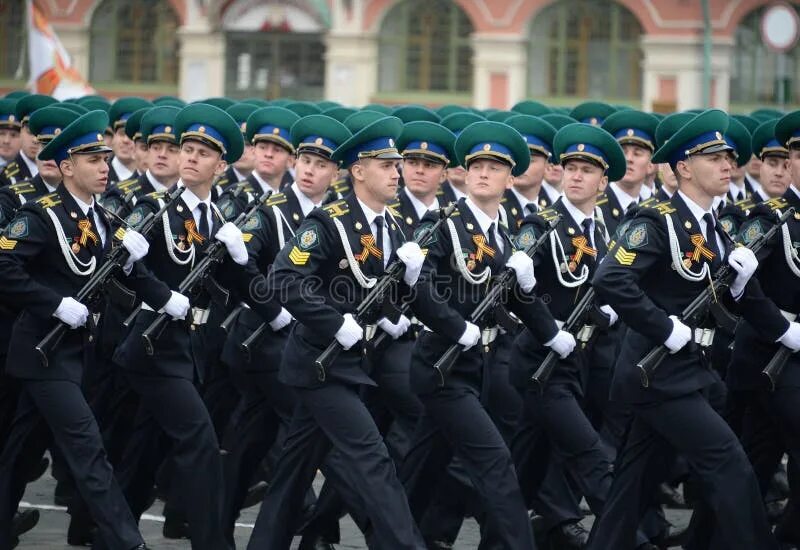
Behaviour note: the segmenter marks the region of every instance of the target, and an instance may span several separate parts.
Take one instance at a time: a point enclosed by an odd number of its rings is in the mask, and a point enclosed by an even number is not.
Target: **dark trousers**
[[[0,548],[10,548],[11,520],[25,488],[26,472],[32,461],[38,462],[52,438],[64,458],[75,481],[78,490],[98,527],[99,534],[107,548],[128,550],[143,542],[132,514],[118,485],[106,456],[97,424],[79,386],[73,382],[52,380],[42,381],[21,381],[22,390],[17,411],[4,452],[0,458]]]
[[[676,452],[685,456],[690,468],[702,482],[705,494],[720,526],[716,536],[723,537],[727,549],[765,549],[776,548],[766,517],[753,470],[738,440],[727,424],[712,408],[699,392],[658,402],[633,406],[634,420],[618,461],[615,475],[603,514],[593,527],[588,550],[627,550],[636,548],[636,529],[647,509],[658,485],[667,478]]]
[[[363,503],[359,505],[368,512],[374,535],[386,548],[401,549],[423,549],[424,545],[412,518],[402,486],[397,478],[395,468],[373,419],[359,396],[359,388],[333,382],[315,389],[295,388],[298,400],[285,444],[274,473],[273,481],[263,502],[248,546],[252,550],[285,550],[289,547],[306,492],[311,485],[316,473],[331,448],[337,449],[352,471],[353,488]]]

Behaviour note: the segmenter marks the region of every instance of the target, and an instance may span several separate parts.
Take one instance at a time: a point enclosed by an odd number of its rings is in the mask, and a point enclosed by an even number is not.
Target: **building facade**
[[[79,70],[99,92],[110,97],[126,94],[149,96],[176,95],[188,100],[215,96],[335,100],[348,105],[372,103],[470,104],[480,108],[507,108],[524,97],[569,106],[590,98],[661,111],[703,107],[703,20],[700,0],[37,0]],[[776,0],[709,0],[712,44],[709,106],[745,110],[764,105],[791,108],[800,104],[800,46],[780,55],[764,47],[760,29],[762,13]],[[25,0],[0,0],[0,91],[22,87],[27,82]],[[800,2],[792,2],[793,8],[800,13]]]

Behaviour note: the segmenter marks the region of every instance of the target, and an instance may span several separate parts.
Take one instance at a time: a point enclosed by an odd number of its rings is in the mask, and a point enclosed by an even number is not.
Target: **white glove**
[[[664,344],[672,354],[676,353],[692,340],[692,331],[690,327],[686,325],[675,316],[669,316],[673,324],[673,328],[672,331]]]
[[[293,319],[292,315],[284,308],[281,308],[281,310],[277,316],[273,320],[269,322],[269,324],[273,331],[278,331],[290,324]]]
[[[346,313],[344,316],[344,322],[336,333],[335,338],[342,346],[345,350],[349,350],[354,345],[363,338],[364,331],[362,327],[358,324],[350,313]]]
[[[750,279],[758,267],[758,261],[754,253],[749,249],[745,247],[736,247],[729,255],[727,259],[728,263],[737,273],[736,278],[730,288],[731,295],[736,299],[741,296],[747,283]]]
[[[544,345],[549,347],[563,359],[569,356],[574,350],[576,346],[576,341],[573,335],[567,331],[559,330],[553,339],[552,339]]]
[[[481,331],[479,327],[470,322],[466,322],[466,327],[457,343],[464,347],[465,350],[469,349],[478,343],[481,337]]]
[[[403,278],[404,282],[410,287],[415,285],[419,276],[425,258],[420,247],[417,243],[409,241],[398,248],[396,252],[398,257],[405,265],[405,270]]]
[[[181,320],[185,319],[190,309],[190,302],[188,298],[182,294],[171,290],[171,296],[167,302],[159,311],[159,313],[165,313],[175,320]]]
[[[411,322],[409,318],[404,315],[401,315],[397,323],[392,323],[387,317],[383,317],[377,321],[377,326],[379,327],[392,337],[393,340],[397,340],[401,336],[409,329]]]
[[[64,297],[61,301],[53,316],[64,322],[72,329],[76,329],[82,326],[86,323],[89,314],[89,310],[85,305],[71,297]]]
[[[612,307],[608,305],[604,305],[599,307],[600,311],[609,317],[609,326],[612,326],[618,321],[619,317]]]
[[[149,243],[145,237],[137,231],[131,230],[127,230],[122,240],[122,246],[129,252],[129,257],[124,266],[125,271],[128,272],[133,263],[140,260],[146,256],[149,250]]]
[[[524,292],[528,293],[532,291],[536,284],[536,279],[534,273],[534,268],[532,259],[525,253],[521,251],[515,251],[509,258],[505,265],[513,269],[516,275],[517,281],[520,287]]]
[[[235,263],[242,265],[246,264],[248,260],[248,255],[241,231],[236,225],[231,222],[227,222],[215,233],[215,238],[225,245],[229,254]]]
[[[796,322],[791,322],[787,330],[777,341],[791,350],[795,353],[800,351],[800,323]]]

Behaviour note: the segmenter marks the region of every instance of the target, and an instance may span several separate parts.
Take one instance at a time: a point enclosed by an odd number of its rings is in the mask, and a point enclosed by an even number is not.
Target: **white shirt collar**
[[[450,187],[453,192],[456,199],[456,200],[460,200],[461,198],[465,198],[467,197],[466,193],[463,192],[451,183],[450,182]]]
[[[465,202],[470,209],[472,213],[479,225],[483,233],[488,237],[489,228],[491,224],[494,224],[495,232],[499,226],[499,209],[498,212],[498,216],[493,219],[491,218],[476,205],[472,202],[470,198],[467,198]]]
[[[655,186],[651,187],[647,184],[643,184],[640,190],[639,197],[640,201],[647,200],[655,194]]]
[[[729,186],[729,190],[732,195],[736,195],[740,193],[744,195],[746,191],[745,183],[746,181],[743,177],[741,185],[737,185],[733,180],[730,181]]]
[[[112,157],[111,164],[115,171],[119,179],[119,181],[123,181],[128,179],[132,176],[133,172],[126,167],[117,157]]]
[[[615,195],[623,210],[626,212],[631,203],[638,202],[638,197],[634,197],[630,195],[626,192],[615,182],[611,182],[609,185],[610,188]]]
[[[695,218],[698,223],[704,222],[703,217],[707,214],[711,214],[713,217],[713,200],[711,209],[705,210],[691,199],[684,193],[678,189],[678,194],[683,200]]]
[[[315,203],[300,190],[296,182],[293,182],[290,187],[294,193],[297,198],[304,216],[307,216],[310,211],[319,206],[319,204]]]
[[[210,212],[210,208],[211,198],[210,194],[205,200],[202,200],[194,194],[192,190],[186,187],[181,194],[181,198],[189,209],[193,214],[195,210],[201,202],[206,204],[207,208],[207,212]]]
[[[538,209],[538,201],[536,198],[532,200],[528,199],[520,193],[512,186],[511,191],[518,201],[521,206],[523,210],[522,214],[526,216],[529,212],[525,211],[525,207],[530,203],[533,207],[535,213]]]
[[[561,200],[567,210],[576,223],[579,227],[583,228],[583,223],[586,219],[590,219],[592,222],[592,226],[593,228],[594,220],[593,216],[588,216],[585,214],[573,204],[569,200],[566,196],[563,196]]]
[[[245,180],[247,176],[238,171],[235,167],[236,166],[231,166],[232,170],[237,179],[236,182]],[[237,183],[235,182],[228,182],[231,183]]]
[[[94,208],[94,198],[89,204],[83,201],[71,193],[70,194],[75,201],[77,203],[83,214],[85,216],[89,209],[90,208]]]
[[[55,192],[55,191],[57,188],[57,186],[52,186],[47,182],[43,179],[42,180],[42,181],[44,184],[49,193]]]
[[[762,187],[760,183],[756,178],[751,175],[746,173],[745,176],[745,180],[749,181],[751,185],[751,186],[755,191],[761,190]]]
[[[35,162],[28,158],[22,150],[20,150],[20,155],[23,160],[27,166],[32,177],[36,176],[39,172],[38,167]]]
[[[376,212],[374,211],[359,199],[357,200],[363,211],[368,223],[372,226],[376,217],[385,217],[386,210],[384,206],[381,212]]]
[[[163,191],[169,188],[164,185],[158,180],[155,177],[148,168],[145,173],[148,180],[156,191]]]
[[[265,180],[260,177],[258,173],[254,170],[252,174],[254,178],[260,185],[263,193],[276,193],[280,190],[274,188]]]
[[[403,190],[411,202],[419,219],[422,219],[425,214],[429,211],[439,209],[439,204],[438,200],[434,195],[433,201],[430,206],[427,206],[423,203],[415,196],[410,191],[407,187],[404,187]]]
[[[556,202],[558,198],[563,194],[555,188],[546,181],[543,181],[542,184],[541,189],[544,190],[550,200],[551,204]]]
[[[799,188],[796,184],[792,184],[791,183],[790,188],[795,194],[799,199],[800,197],[800,186]]]

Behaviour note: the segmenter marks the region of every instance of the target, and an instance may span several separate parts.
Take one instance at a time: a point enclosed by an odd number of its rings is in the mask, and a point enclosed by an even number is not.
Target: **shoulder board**
[[[224,187],[229,184],[231,183],[229,179],[226,175],[222,175],[216,180],[215,185],[222,187]]]
[[[403,217],[402,216],[401,214],[394,205],[389,205],[388,204],[387,209],[392,216],[399,218]]]
[[[649,210],[653,210],[664,216],[670,215],[676,211],[669,201],[662,201],[646,206],[642,206],[639,211],[641,212],[645,212]]]
[[[285,203],[287,202],[287,198],[285,193],[274,193],[270,195],[266,202],[266,206],[272,206]]]
[[[639,205],[640,208],[647,208],[652,207],[659,203],[659,199],[654,196],[652,196],[640,202]]]
[[[37,190],[28,179],[8,186],[9,190],[16,194],[21,195],[34,192]]]
[[[755,207],[756,203],[750,198],[746,198],[733,203],[733,204],[743,210],[749,210]]]
[[[14,175],[15,174],[19,172],[19,165],[17,161],[10,161],[5,167],[3,173],[8,176]]]
[[[505,195],[501,197],[500,202],[502,204],[508,202],[508,199]]]
[[[321,208],[332,218],[338,217],[347,214],[349,211],[349,207],[346,201],[342,200],[339,200],[326,205]]]
[[[139,186],[138,178],[131,178],[117,183],[116,186],[118,188],[123,192],[123,194],[135,188],[138,188]]]
[[[551,208],[546,209],[541,211],[536,214],[546,221],[550,221],[556,218],[560,214],[555,209]]]
[[[393,203],[388,205],[388,209],[389,208],[396,210],[400,208],[401,207],[401,203],[398,199],[397,201]]]
[[[596,206],[600,206],[606,204],[608,201],[608,197],[604,194],[599,194],[596,202]]]
[[[50,193],[39,198],[34,202],[44,208],[51,208],[61,203],[60,196],[56,193]]]
[[[166,194],[162,191],[154,191],[152,192],[147,194],[142,198],[149,198],[157,201],[159,199],[163,198]]]
[[[789,207],[788,201],[782,197],[777,197],[765,201],[762,203],[773,211],[778,210],[785,209]]]

